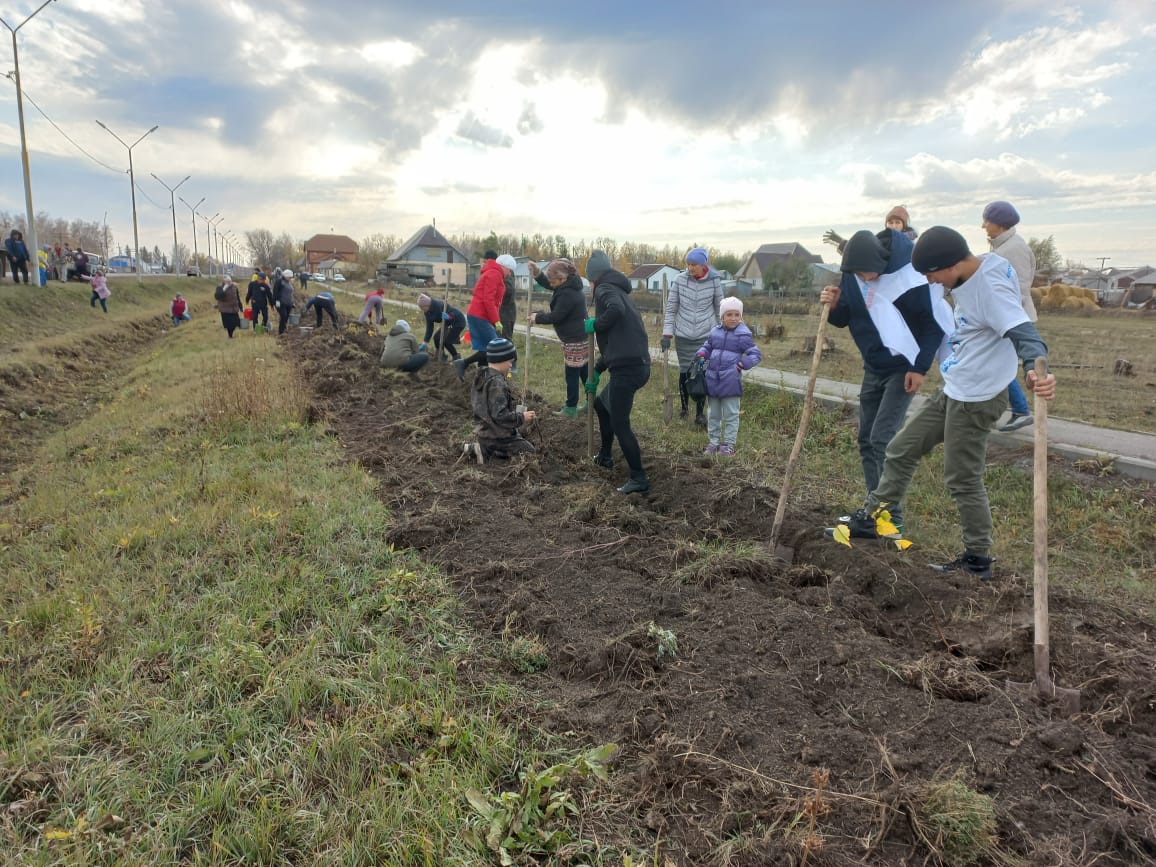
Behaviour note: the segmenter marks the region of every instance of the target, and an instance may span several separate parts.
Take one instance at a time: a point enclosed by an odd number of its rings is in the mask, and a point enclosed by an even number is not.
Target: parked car
[[[321,272],[309,274],[308,279],[311,281],[322,282],[322,283],[326,282],[326,277]]]
[[[186,267],[186,276],[191,277],[201,277],[201,272],[199,266],[194,265],[190,265]]]
[[[346,279],[344,275],[340,273],[335,273],[332,278],[332,282],[346,282]]]

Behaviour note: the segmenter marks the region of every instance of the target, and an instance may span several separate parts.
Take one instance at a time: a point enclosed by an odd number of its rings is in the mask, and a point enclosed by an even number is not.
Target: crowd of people
[[[987,445],[992,430],[1015,430],[1033,421],[1016,370],[1023,368],[1023,385],[1039,399],[1052,400],[1056,384],[1052,373],[1036,376],[1036,359],[1047,360],[1047,348],[1036,327],[1030,292],[1035,267],[1029,246],[1014,232],[1020,216],[1010,202],[992,202],[981,215],[991,250],[976,255],[958,231],[939,225],[917,234],[903,205],[889,211],[882,231],[862,230],[845,239],[829,231],[823,238],[839,248],[841,280],[820,292],[831,326],[848,329],[862,358],[858,441],[865,491],[861,507],[838,519],[855,539],[903,535],[904,499],[920,460],[941,444],[944,450],[944,481],[959,514],[963,551],[949,562],[928,564],[938,572],[960,572],[985,580],[992,578],[992,516],[984,479]],[[594,464],[611,471],[615,466],[615,443],[630,473],[619,493],[648,493],[651,484],[631,421],[635,397],[651,378],[651,346],[627,278],[602,250],[594,250],[585,266],[595,306],[591,317],[577,267],[565,258],[529,268],[536,283],[551,292],[549,310],[527,312],[527,326],[552,324],[562,346],[566,400],[556,416],[575,419],[581,412],[578,397],[585,390],[599,422],[600,438]],[[751,330],[744,322],[742,299],[723,296],[720,277],[704,248],[690,250],[665,302],[659,349],[675,348],[682,417],[706,427],[705,456],[724,458],[736,455],[743,373],[762,361]],[[463,445],[463,453],[483,461],[534,452],[522,429],[538,417],[516,399],[509,375],[518,353],[502,329],[501,306],[515,263],[511,256],[488,256],[464,316],[475,351],[453,362],[460,380],[476,365],[470,388],[477,440]],[[445,321],[459,337],[463,314],[424,294],[417,301],[427,320],[426,342]],[[913,399],[936,363],[944,383],[909,415]],[[696,377],[705,381],[705,396],[689,390]],[[594,335],[598,353],[590,358],[586,336]],[[425,353],[424,341],[411,349],[410,358]],[[1011,416],[1001,424],[1011,399]],[[408,334],[408,322],[395,325]]]

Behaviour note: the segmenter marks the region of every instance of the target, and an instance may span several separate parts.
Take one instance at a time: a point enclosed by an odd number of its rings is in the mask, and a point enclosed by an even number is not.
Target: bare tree
[[[274,264],[273,251],[274,241],[272,232],[267,229],[261,228],[259,229],[249,230],[245,232],[246,241],[253,254],[254,262],[259,265],[270,267]]]

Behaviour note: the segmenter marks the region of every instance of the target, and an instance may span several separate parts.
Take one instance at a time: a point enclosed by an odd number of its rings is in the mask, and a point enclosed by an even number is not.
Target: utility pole
[[[1110,260],[1110,257],[1097,257],[1101,264],[1098,274],[1098,287],[1097,296],[1102,302],[1104,299],[1103,281],[1104,279],[1104,266],[1105,262]]]
[[[199,255],[197,245],[197,237],[195,221],[197,215],[196,210],[204,201],[206,197],[202,197],[195,205],[189,205],[183,197],[179,197],[183,204],[191,210],[191,218],[192,234],[194,242],[194,265],[196,265],[199,273]]]
[[[130,185],[134,238],[135,268],[138,279],[138,284],[142,282],[140,263],[139,235],[135,191],[135,182],[132,155],[133,148],[149,135],[158,129],[160,125],[155,125],[139,137],[132,145],[128,144],[102,122],[96,119],[99,126],[115,138],[127,149],[128,153]]]
[[[186,182],[192,176],[187,176],[173,187],[169,187],[165,182],[154,173],[150,173],[152,177],[156,180],[170,192],[171,207],[172,215],[173,242],[172,272],[175,276],[178,272],[178,241],[175,206],[175,202],[176,190]]]

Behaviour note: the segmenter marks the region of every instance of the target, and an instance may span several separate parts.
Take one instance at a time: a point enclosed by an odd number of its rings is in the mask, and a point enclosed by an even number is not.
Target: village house
[[[769,289],[764,280],[764,275],[776,264],[795,258],[800,258],[809,263],[821,264],[823,260],[821,256],[812,254],[796,241],[791,243],[773,243],[761,245],[756,251],[749,256],[735,274],[736,278],[750,282],[754,286],[753,292],[765,292]]]
[[[316,234],[304,242],[305,258],[299,265],[300,269],[313,273],[322,272],[329,276],[336,270],[343,270],[342,264],[356,265],[359,248],[357,243],[347,236],[332,234]]]
[[[386,263],[391,270],[405,270],[411,277],[420,281],[431,281],[436,285],[467,285],[469,259],[465,252],[455,246],[431,224],[422,227],[388,258]]]
[[[627,276],[631,283],[633,290],[637,291],[643,289],[652,293],[661,293],[664,276],[668,287],[679,274],[679,270],[665,264],[644,264],[634,268]]]

